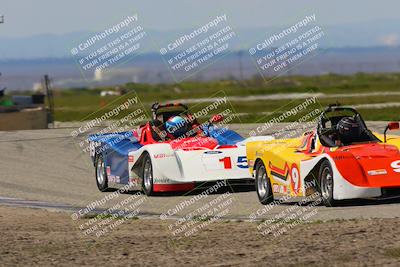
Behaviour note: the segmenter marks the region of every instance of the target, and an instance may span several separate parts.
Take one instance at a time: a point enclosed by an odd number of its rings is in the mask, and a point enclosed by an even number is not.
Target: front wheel
[[[261,161],[256,165],[256,169],[255,182],[256,190],[260,203],[264,205],[271,203],[274,200],[272,190],[271,183],[269,178],[266,172],[266,169],[263,163]]]
[[[96,175],[96,183],[99,190],[103,192],[108,190],[108,179],[105,166],[104,160],[102,155],[100,154],[98,154],[96,158],[96,165],[95,163],[96,169],[95,177]]]
[[[153,175],[152,164],[151,159],[149,154],[146,154],[144,157],[142,171],[142,177],[143,179],[142,186],[144,193],[148,196],[154,195],[153,186]]]
[[[332,168],[329,162],[330,161],[325,160],[321,165],[320,167],[319,174],[319,182],[321,198],[324,205],[328,207],[335,206],[336,202],[333,197],[334,181]]]

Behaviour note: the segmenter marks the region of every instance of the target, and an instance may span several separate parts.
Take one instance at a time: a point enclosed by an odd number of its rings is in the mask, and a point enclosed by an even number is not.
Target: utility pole
[[[52,89],[50,84],[50,80],[48,74],[44,75],[44,86],[48,100],[49,109],[48,114],[48,122],[52,123],[54,129],[54,101]]]

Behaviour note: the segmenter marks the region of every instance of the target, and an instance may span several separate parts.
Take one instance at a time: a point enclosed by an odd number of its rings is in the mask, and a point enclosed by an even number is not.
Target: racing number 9
[[[232,164],[231,157],[225,157],[220,159],[219,158],[219,162],[222,162],[224,165],[224,169],[232,169]],[[237,162],[237,167],[242,168],[248,168],[246,156],[239,156]]]
[[[392,167],[394,172],[400,173],[400,160],[395,160],[397,161],[393,161],[391,164],[391,168]]]
[[[299,193],[300,189],[301,182],[300,177],[299,171],[297,167],[297,165],[293,164],[290,172],[292,188],[295,194],[297,195]]]

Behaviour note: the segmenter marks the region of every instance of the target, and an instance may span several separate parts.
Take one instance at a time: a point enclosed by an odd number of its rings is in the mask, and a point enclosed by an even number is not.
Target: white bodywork
[[[246,156],[246,143],[252,141],[269,141],[275,139],[271,136],[261,136],[259,137],[250,137],[239,143],[234,148],[225,148],[218,146],[213,149],[185,150],[174,150],[170,144],[164,143],[147,145],[135,151],[129,152],[129,180],[135,184],[141,184],[140,177],[135,169],[140,170],[134,167],[138,165],[143,153],[148,153],[151,158],[153,169],[153,184],[175,184],[193,182],[200,182],[221,180],[230,179],[252,179],[251,175],[249,174]]]

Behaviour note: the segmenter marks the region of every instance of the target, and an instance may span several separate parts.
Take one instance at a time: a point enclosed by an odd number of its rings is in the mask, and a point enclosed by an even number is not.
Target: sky
[[[0,26],[0,37],[23,37],[46,34],[63,34],[72,32],[100,30],[127,15],[137,13],[140,20],[146,28],[160,31],[186,29],[200,25],[216,15],[227,14],[230,22],[234,27],[243,28],[265,27],[286,25],[297,20],[305,15],[315,13],[321,25],[339,25],[349,23],[353,23],[386,20],[399,20],[400,1],[392,0],[385,1],[367,0],[348,1],[342,0],[329,1],[313,0],[309,1],[303,0],[283,0],[277,1],[247,0],[204,0],[200,1],[186,0],[153,1],[121,0],[110,1],[100,0],[71,0],[67,1],[53,0],[0,0],[0,14],[5,15],[5,23]]]

